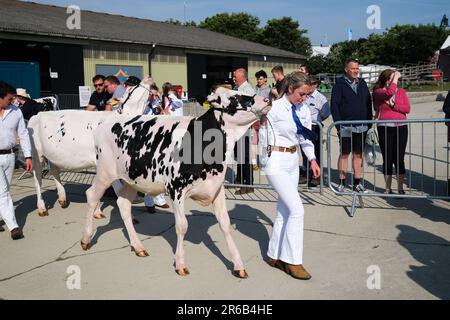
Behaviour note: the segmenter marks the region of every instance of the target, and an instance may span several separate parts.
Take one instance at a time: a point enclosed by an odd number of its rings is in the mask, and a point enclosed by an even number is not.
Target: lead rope
[[[269,129],[268,124],[269,126],[270,125],[272,133],[273,139],[273,145],[276,145],[276,136],[274,132],[273,127],[268,117],[266,117],[266,120],[268,125],[265,126],[266,128],[266,149],[268,157],[269,158],[270,158],[272,150],[271,151],[271,146],[269,143]]]

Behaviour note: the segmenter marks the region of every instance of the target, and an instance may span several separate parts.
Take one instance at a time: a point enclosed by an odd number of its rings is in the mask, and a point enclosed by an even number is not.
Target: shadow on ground
[[[226,245],[225,237],[223,236],[219,239],[212,239],[209,233],[210,226],[218,225],[217,220],[211,211],[203,211],[193,210],[191,215],[187,216],[189,227],[184,239],[186,241],[196,245],[203,244],[225,265],[228,270],[233,271],[233,264],[230,259],[230,255]],[[265,260],[269,239],[269,235],[266,227],[273,222],[261,211],[246,205],[237,204],[235,208],[229,212],[231,220],[231,226],[237,231],[257,242],[259,246],[261,256]],[[134,225],[137,232],[145,237],[149,238],[157,236],[162,236],[168,243],[171,247],[174,254],[176,250],[177,238],[174,226],[175,221],[171,208],[167,211],[158,210],[156,214],[147,214],[143,207],[133,207],[133,214],[140,222]],[[128,235],[120,216],[119,210],[115,207],[111,213],[110,221],[105,225],[97,227],[94,237],[91,241],[91,245],[94,246],[104,234],[112,230],[121,228],[124,235],[129,242]],[[236,232],[233,229],[232,236],[239,250],[239,244],[235,236]],[[216,244],[219,241],[224,244],[221,248],[226,251],[222,252]],[[185,252],[186,256],[189,257],[189,252]]]
[[[37,203],[37,197],[35,193],[14,202],[16,218],[19,226],[23,228],[26,224],[27,218],[29,214],[38,214]],[[65,184],[67,200],[67,208],[72,203],[86,204],[86,199],[85,192],[91,185],[79,184]],[[59,208],[58,197],[57,191],[51,187],[52,189],[43,191],[42,196],[46,205],[46,206],[50,216],[54,208]],[[111,198],[103,197],[101,201],[103,202],[102,206],[102,210],[111,205],[115,206],[115,199]],[[84,217],[87,211],[85,211],[79,213]],[[87,210],[87,205],[82,209]]]
[[[435,296],[441,299],[450,299],[450,242],[440,237],[425,231],[420,230],[410,226],[404,225],[398,225],[397,228],[401,231],[397,239],[400,244],[405,247],[414,259],[416,259],[421,266],[409,265],[410,271],[407,271],[407,275],[420,286]]]

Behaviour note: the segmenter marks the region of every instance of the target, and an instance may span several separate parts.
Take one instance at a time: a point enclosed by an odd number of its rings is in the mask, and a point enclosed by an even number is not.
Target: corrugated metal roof
[[[66,21],[69,16],[67,8],[13,0],[0,0],[0,31],[74,38],[98,40],[149,45],[156,44],[161,46],[247,54],[298,59],[305,59],[305,57],[294,53],[202,29],[143,19],[81,10],[81,29],[70,30],[66,25]]]

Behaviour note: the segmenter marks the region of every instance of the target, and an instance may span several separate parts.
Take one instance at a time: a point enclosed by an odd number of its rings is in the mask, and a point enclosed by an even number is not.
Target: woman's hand
[[[313,174],[313,178],[316,179],[320,177],[320,169],[319,165],[318,165],[316,160],[315,159],[311,161],[311,169]]]
[[[32,171],[32,160],[31,158],[27,158],[25,161],[26,167],[26,172],[29,173]]]

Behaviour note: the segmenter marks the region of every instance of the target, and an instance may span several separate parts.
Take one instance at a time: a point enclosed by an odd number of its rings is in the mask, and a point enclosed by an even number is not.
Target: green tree
[[[434,52],[438,50],[449,34],[445,29],[430,24],[428,25],[396,25],[383,34],[383,40],[375,63],[394,65],[403,65],[407,63],[417,63],[423,61],[428,61],[433,56]]]
[[[350,58],[359,59],[360,49],[362,45],[365,41],[365,39],[361,39],[357,41],[354,40],[341,42],[335,44],[331,47],[329,55],[327,57],[328,62],[327,67],[328,72],[335,73],[343,73],[344,69],[345,61]]]
[[[326,73],[330,72],[329,69],[329,62],[327,57],[322,55],[312,56],[308,61],[308,66],[310,67],[312,75],[313,74]]]
[[[360,62],[365,65],[370,64],[381,64],[381,58],[380,58],[383,54],[384,41],[384,37],[382,35],[378,35],[372,34],[366,41],[362,43],[359,52],[358,57]]]
[[[195,27],[197,26],[195,22],[196,21],[187,21],[184,23],[176,19],[170,18],[170,19],[165,21],[165,22],[177,25],[191,26]]]
[[[316,74],[320,72],[342,73],[344,68],[345,61],[349,58],[355,58],[359,60],[361,64],[379,64],[396,66],[400,66],[409,63],[417,63],[429,60],[440,47],[450,33],[444,29],[433,25],[396,25],[380,35],[372,34],[366,39],[360,39],[356,41],[346,41],[337,43],[333,45],[328,56],[319,58],[315,57],[311,58],[309,63]]]
[[[260,42],[266,45],[293,52],[309,57],[312,52],[311,47],[311,43],[308,37],[306,36],[307,30],[303,29],[300,29],[299,23],[290,17],[284,17],[280,19],[272,19],[267,22],[261,33],[261,37]]]
[[[200,22],[199,27],[208,30],[217,32],[242,39],[253,41],[258,41],[260,31],[259,27],[260,21],[258,17],[246,13],[240,12],[242,13],[232,13],[231,15],[228,13],[223,13],[217,14],[211,17],[207,17],[204,21]]]

